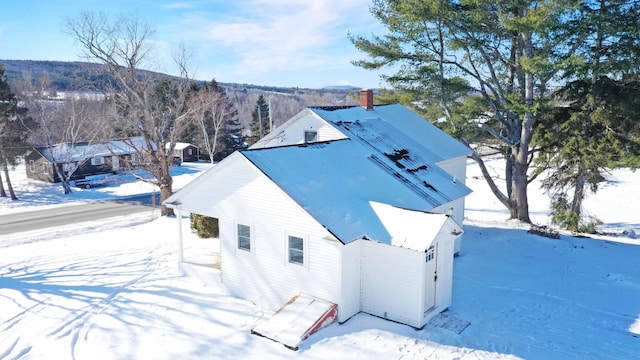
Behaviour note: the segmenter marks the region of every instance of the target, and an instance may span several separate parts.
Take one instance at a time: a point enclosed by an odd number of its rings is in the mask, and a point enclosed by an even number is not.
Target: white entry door
[[[436,293],[437,271],[437,244],[435,244],[426,251],[425,256],[426,265],[425,268],[425,292],[424,297],[425,301],[424,306],[425,311],[430,309],[435,306]]]

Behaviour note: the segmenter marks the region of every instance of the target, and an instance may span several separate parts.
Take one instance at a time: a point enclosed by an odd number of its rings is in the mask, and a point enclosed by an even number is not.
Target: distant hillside
[[[251,122],[251,115],[259,95],[263,95],[271,104],[274,127],[290,118],[307,106],[356,105],[358,88],[351,86],[330,86],[320,89],[314,89],[290,87],[263,86],[248,84],[226,83],[219,83],[235,101],[238,108],[241,122],[247,124]],[[113,80],[102,71],[101,65],[84,62],[41,61],[31,60],[0,60],[5,67],[7,78],[9,82],[17,81],[29,78],[33,81],[46,76],[50,79],[52,86],[58,91],[103,91],[113,88]],[[159,79],[170,75],[159,73],[154,73]]]
[[[49,77],[52,84],[57,91],[103,90],[106,84],[112,83],[108,76],[101,72],[100,65],[83,62],[38,61],[26,60],[0,60],[0,63],[4,64],[7,78],[9,82],[17,81],[28,79],[35,81],[45,76]]]
[[[322,89],[334,90],[338,90],[355,91],[360,89],[360,88],[350,85],[333,85],[331,86],[326,86]]]
[[[28,60],[0,60],[5,67],[7,77],[9,81],[23,80],[26,74],[35,80],[44,76],[48,76],[57,91],[77,91],[86,90],[87,87],[98,90],[104,90],[105,84],[113,83],[101,69],[101,65],[93,63],[83,62],[44,61]],[[359,90],[356,86],[344,85],[327,86],[320,89],[312,89],[283,87],[230,83],[220,83],[223,87],[236,90],[245,89],[276,93],[293,94],[302,91],[316,91],[322,93],[330,92],[341,93]],[[172,76],[160,73],[154,73],[160,78]]]

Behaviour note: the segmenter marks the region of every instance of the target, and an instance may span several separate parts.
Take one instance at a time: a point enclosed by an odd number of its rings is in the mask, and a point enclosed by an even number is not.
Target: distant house
[[[90,144],[86,143],[62,144],[45,147],[37,147],[25,156],[27,178],[54,183],[62,181],[54,169],[54,164],[58,164],[62,173],[70,171],[77,166],[71,178],[72,180],[81,179],[87,176],[103,174],[114,173],[124,168],[135,167],[141,157],[140,150],[145,148],[144,141],[139,137],[124,139],[112,140],[107,143]]]
[[[186,162],[193,162],[198,161],[199,157],[199,148],[196,146],[188,143],[178,142],[175,145],[173,153],[175,159],[180,159],[179,163]],[[169,144],[167,144],[168,149]]]
[[[451,304],[455,240],[461,236],[462,228],[453,215],[454,209],[470,191],[464,184],[463,172],[453,160],[466,154],[464,147],[425,121],[398,120],[407,116],[420,118],[400,105],[373,106],[364,101],[363,108],[307,108],[249,149],[235,152],[166,200],[165,204],[178,210],[217,218],[219,222],[221,279],[224,285],[235,295],[274,310],[302,293],[337,305],[337,320],[342,323],[360,311],[419,328]],[[449,165],[455,176],[440,167],[439,163]],[[454,146],[454,149],[432,149],[423,143],[438,147]],[[418,142],[418,134],[431,134]]]

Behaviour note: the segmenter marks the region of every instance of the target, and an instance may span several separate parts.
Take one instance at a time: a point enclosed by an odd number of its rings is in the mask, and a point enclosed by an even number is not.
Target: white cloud
[[[237,59],[236,66],[237,71],[257,73],[263,73],[273,70],[330,67],[338,61],[350,62],[341,56],[336,56],[336,52],[341,55],[345,52],[356,52],[346,38],[348,30],[355,32],[364,23],[372,24],[372,20],[369,10],[370,0],[341,1],[337,0],[252,0],[239,3],[229,12],[222,14],[199,15],[189,21],[193,28],[201,29],[198,36],[212,46],[223,46],[229,57]]]
[[[188,9],[195,8],[199,6],[199,3],[195,2],[174,2],[166,4],[165,4],[161,6],[162,8],[171,9]]]

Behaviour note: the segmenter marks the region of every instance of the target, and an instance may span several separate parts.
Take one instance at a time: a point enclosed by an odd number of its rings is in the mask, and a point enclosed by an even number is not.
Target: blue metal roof
[[[390,243],[390,235],[371,206],[371,202],[388,204],[396,207],[423,211],[427,211],[470,193],[466,186],[438,167],[429,157],[429,152],[402,135],[380,134],[386,129],[383,125],[367,129],[354,123],[347,125],[343,122],[341,129],[357,136],[351,139],[305,145],[246,150],[241,153],[254,164],[312,216],[345,243],[364,237]],[[401,146],[402,141],[408,141]]]
[[[431,151],[431,159],[436,162],[461,156],[467,156],[472,153],[469,148],[441,130],[411,110],[400,104],[392,104],[388,105],[378,105],[369,110],[360,106],[328,108],[324,107],[315,107],[308,108],[325,120],[333,124],[344,122],[366,121],[370,123],[377,122],[386,122],[394,128],[394,133],[399,132]]]

